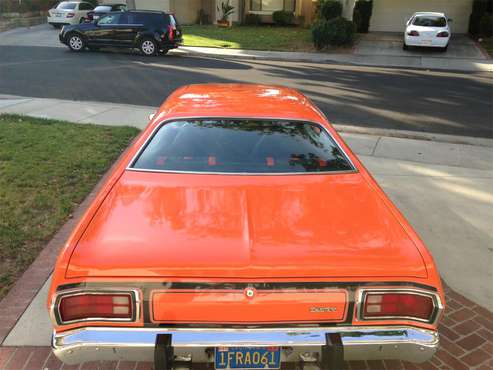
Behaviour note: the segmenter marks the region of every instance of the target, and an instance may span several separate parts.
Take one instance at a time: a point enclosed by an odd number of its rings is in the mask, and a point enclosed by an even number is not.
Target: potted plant
[[[218,12],[220,13],[220,17],[217,21],[218,26],[221,27],[230,27],[230,22],[228,18],[234,13],[234,7],[230,4],[230,0],[225,1],[227,2],[221,2],[221,8],[217,7]]]

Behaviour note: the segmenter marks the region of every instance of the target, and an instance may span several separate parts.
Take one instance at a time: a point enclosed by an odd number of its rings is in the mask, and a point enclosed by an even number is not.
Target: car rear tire
[[[140,41],[140,43],[139,48],[141,53],[146,56],[155,56],[158,50],[157,45],[155,41],[149,38],[145,38]]]
[[[447,45],[439,50],[442,52],[446,52],[448,49],[448,45]]]
[[[83,51],[86,45],[85,41],[82,36],[76,33],[72,33],[67,36],[68,44],[70,50],[75,52],[79,52]]]
[[[403,50],[409,50],[409,47],[404,41],[403,46]]]
[[[52,24],[52,26],[56,29],[62,28],[61,27],[61,25],[57,24]]]

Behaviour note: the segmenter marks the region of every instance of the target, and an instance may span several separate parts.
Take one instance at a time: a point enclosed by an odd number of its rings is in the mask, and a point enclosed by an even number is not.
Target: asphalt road
[[[246,82],[285,85],[299,89],[310,97],[325,113],[332,122],[338,124],[493,138],[493,80],[491,75],[479,74],[320,64],[281,62],[227,60],[176,56],[148,58],[133,53],[114,51],[72,53],[65,48],[21,46],[0,46],[0,94],[79,100],[101,101],[141,105],[157,106],[175,89],[185,84],[217,82]]]

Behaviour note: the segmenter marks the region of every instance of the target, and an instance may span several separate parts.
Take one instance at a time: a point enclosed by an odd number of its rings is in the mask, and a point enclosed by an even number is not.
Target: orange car
[[[424,244],[322,114],[302,93],[278,86],[219,84],[186,86],[176,91],[166,100],[145,130],[127,151],[68,240],[57,261],[48,300],[54,331],[52,344],[55,355],[70,365],[91,360],[154,360],[158,369],[170,369],[174,362],[211,363],[217,369],[277,369],[287,362],[318,362],[323,369],[338,368],[342,360],[398,359],[420,363],[431,358],[439,345],[437,326],[444,309],[444,296],[437,268]]]

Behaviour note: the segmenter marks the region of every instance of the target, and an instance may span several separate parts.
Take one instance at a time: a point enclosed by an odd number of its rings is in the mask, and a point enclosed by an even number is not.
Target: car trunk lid
[[[229,279],[248,278],[269,279],[343,277],[427,277],[427,272],[418,249],[388,207],[360,174],[272,176],[234,176],[158,173],[126,171],[113,188],[92,219],[72,254],[66,273],[67,277],[150,277],[207,279],[212,278]]]

